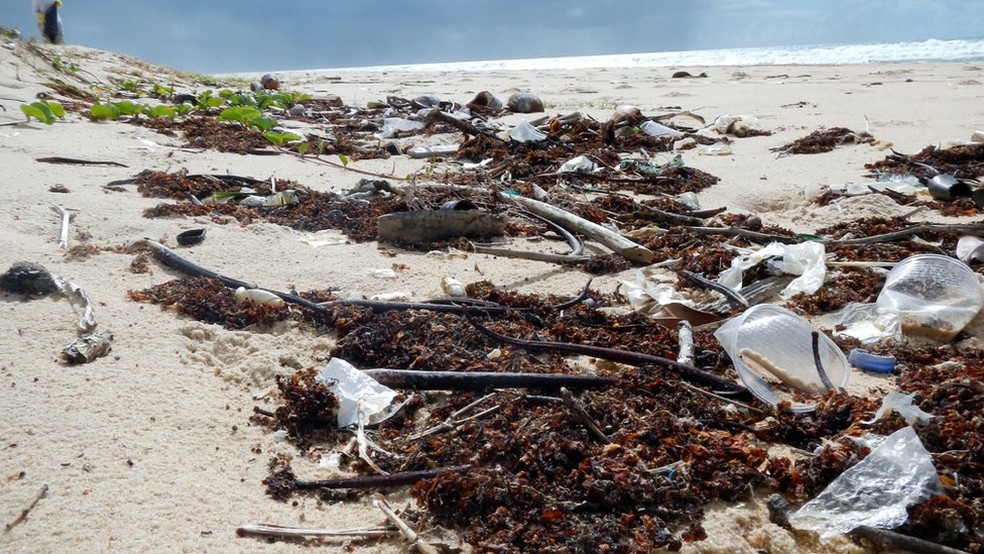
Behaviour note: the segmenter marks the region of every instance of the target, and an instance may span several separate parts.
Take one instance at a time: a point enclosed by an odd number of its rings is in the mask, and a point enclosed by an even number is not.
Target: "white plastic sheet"
[[[773,264],[776,268],[785,273],[799,276],[791,282],[779,295],[783,298],[788,298],[800,292],[810,295],[816,292],[823,284],[826,272],[824,244],[817,242],[807,242],[789,245],[774,242],[759,250],[733,259],[731,267],[719,274],[718,283],[740,291],[744,271],[751,268],[768,259],[776,258]]]
[[[921,442],[912,427],[906,427],[889,436],[863,460],[839,476],[822,492],[790,516],[789,521],[794,528],[818,532],[822,542],[862,526],[890,529],[900,525],[907,520],[906,507],[943,492],[930,455]]]
[[[542,132],[525,120],[524,120],[518,124],[508,133],[510,138],[518,142],[534,142],[546,139],[547,135]]]
[[[343,428],[359,423],[360,403],[362,404],[363,425],[371,424],[376,416],[385,416],[387,408],[396,396],[396,392],[378,382],[346,361],[338,358],[332,358],[316,378],[318,382],[324,383],[339,400],[338,419],[338,427]]]

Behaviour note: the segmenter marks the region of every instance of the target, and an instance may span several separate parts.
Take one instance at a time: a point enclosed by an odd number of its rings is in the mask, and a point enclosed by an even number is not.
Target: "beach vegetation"
[[[139,81],[130,79],[132,80],[127,80],[120,83],[120,88],[125,91],[135,93],[139,93]]]
[[[262,111],[253,106],[233,106],[225,109],[216,117],[220,121],[224,121],[237,122],[248,127],[254,127],[264,132],[269,131],[279,123],[275,119],[264,116]]]
[[[120,116],[120,109],[112,103],[95,102],[90,108],[90,116],[96,120],[117,120]]]
[[[80,72],[82,68],[77,63],[63,60],[59,55],[52,58],[51,62],[54,68],[59,71],[64,73],[73,74]]]
[[[155,83],[151,85],[152,95],[159,97],[168,97],[174,94],[175,90],[173,86],[166,86]]]
[[[340,153],[339,155],[338,153],[338,157],[343,167],[347,167],[347,166],[349,162],[349,158],[345,155]]]
[[[206,111],[212,108],[217,108],[225,105],[226,100],[220,96],[216,96],[213,90],[209,89],[198,94],[196,98],[196,106],[198,109]]]
[[[268,131],[263,133],[264,137],[276,146],[281,147],[290,142],[302,140],[301,136],[295,133],[289,132],[282,132]]]
[[[14,28],[4,26],[0,26],[0,39],[8,41],[12,41],[20,39],[21,35],[20,31]]]
[[[48,125],[52,125],[57,118],[63,118],[65,113],[64,108],[61,104],[55,101],[40,100],[29,104],[24,104],[20,106],[21,110],[28,118],[29,121],[32,117]]]

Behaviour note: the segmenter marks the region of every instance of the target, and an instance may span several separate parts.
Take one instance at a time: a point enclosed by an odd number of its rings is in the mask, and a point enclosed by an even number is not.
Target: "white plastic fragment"
[[[890,393],[883,398],[882,404],[871,420],[861,422],[865,424],[872,424],[878,421],[885,415],[894,411],[900,414],[905,420],[908,425],[918,424],[919,425],[927,425],[934,416],[924,411],[913,404],[914,393],[910,394],[896,393]]]
[[[807,242],[790,245],[774,242],[759,250],[747,255],[741,255],[732,260],[732,266],[719,274],[718,283],[740,291],[744,271],[751,268],[768,259],[777,258],[772,263],[775,268],[785,273],[798,276],[779,295],[784,298],[788,298],[800,292],[810,295],[816,292],[823,284],[826,272],[824,244],[817,242]]]
[[[343,428],[359,423],[360,402],[362,406],[361,414],[363,425],[372,423],[376,417],[386,413],[386,409],[396,396],[396,392],[378,382],[346,361],[339,358],[332,358],[315,380],[326,385],[339,400],[338,417],[338,427]]]
[[[587,157],[583,155],[580,155],[565,162],[559,167],[558,172],[561,173],[591,173],[597,170],[598,168],[597,164]]]
[[[889,436],[863,460],[839,476],[815,498],[804,505],[788,518],[794,528],[818,532],[823,542],[861,526],[889,529],[902,525],[907,519],[906,507],[941,493],[942,488],[930,455],[912,428],[907,426]]]
[[[78,329],[84,332],[88,333],[95,329],[96,325],[95,317],[91,302],[85,290],[74,283],[58,275],[52,274],[52,279],[59,290],[69,301],[73,309],[77,313],[81,312],[77,324]]]
[[[663,283],[652,283],[641,270],[637,270],[635,281],[619,280],[624,289],[624,294],[633,310],[641,310],[649,307],[654,303],[661,306],[673,303],[678,303],[690,306],[690,301],[678,293],[671,284]]]
[[[394,137],[399,131],[413,131],[422,129],[426,126],[423,122],[410,120],[409,119],[394,117],[388,117],[383,119],[383,129],[375,136],[380,139],[385,139]]]
[[[256,305],[265,306],[270,306],[279,308],[285,305],[284,300],[275,294],[265,290],[259,289],[247,289],[244,287],[240,287],[235,290],[234,296],[238,303],[250,302]]]
[[[345,235],[335,230],[327,229],[303,235],[298,239],[314,248],[335,245],[345,244],[349,241]]]
[[[410,148],[406,153],[408,157],[416,159],[425,159],[433,157],[440,157],[452,155],[457,152],[459,146],[456,144],[447,144],[445,145],[423,146]]]
[[[685,136],[682,132],[657,122],[650,120],[646,120],[639,125],[640,130],[646,135],[656,137],[664,137],[679,138]]]
[[[369,297],[370,300],[377,301],[405,301],[409,300],[410,294],[406,292],[394,291],[395,292],[382,293],[376,294]]]
[[[518,142],[534,142],[546,139],[547,135],[536,128],[527,121],[525,120],[516,125],[513,129],[509,131],[509,137]]]
[[[720,155],[728,155],[732,154],[732,149],[729,144],[722,142],[717,142],[710,145],[700,145],[697,149],[699,155],[713,156]]]
[[[974,236],[961,236],[957,243],[955,253],[957,258],[966,263],[977,262],[984,261],[984,239]]]

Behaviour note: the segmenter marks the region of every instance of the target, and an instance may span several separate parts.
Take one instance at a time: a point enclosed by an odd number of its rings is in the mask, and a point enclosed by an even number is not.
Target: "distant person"
[[[33,9],[43,38],[46,42],[54,44],[63,44],[64,42],[61,19],[58,11],[62,4],[61,0],[33,0]]]

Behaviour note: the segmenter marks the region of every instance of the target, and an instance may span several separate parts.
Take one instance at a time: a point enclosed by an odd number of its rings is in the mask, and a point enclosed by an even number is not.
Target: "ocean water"
[[[843,44],[742,48],[666,52],[497,60],[393,65],[353,68],[333,68],[316,71],[477,71],[570,69],[603,67],[614,68],[654,67],[751,66],[784,65],[828,65],[909,62],[984,62],[984,39],[956,40],[941,40],[931,39],[926,41],[865,44]]]

